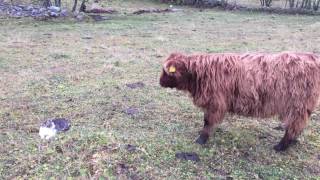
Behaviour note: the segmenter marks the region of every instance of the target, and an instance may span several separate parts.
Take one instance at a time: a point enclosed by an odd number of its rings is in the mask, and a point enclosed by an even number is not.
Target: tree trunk
[[[77,6],[78,0],[74,0],[74,4],[72,10],[72,12],[75,12]]]
[[[307,9],[310,10],[312,6],[311,1],[312,0],[308,0],[307,3]]]
[[[43,6],[47,8],[48,7],[52,6],[51,0],[44,0],[43,2]]]
[[[266,4],[265,2],[266,6],[267,7],[271,7],[272,0],[266,0]]]
[[[79,12],[85,12],[86,10],[86,5],[85,4],[86,0],[82,0],[82,2],[80,6]]]
[[[55,0],[55,6],[60,7],[61,7],[61,0]]]
[[[313,5],[313,9],[314,11],[318,11],[320,3],[320,0],[314,0]]]
[[[290,9],[294,8],[295,2],[295,0],[289,0],[289,5]]]

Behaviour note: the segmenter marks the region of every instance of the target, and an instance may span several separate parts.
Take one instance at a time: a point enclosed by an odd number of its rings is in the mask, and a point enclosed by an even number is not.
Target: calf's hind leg
[[[215,112],[211,112],[209,111],[204,113],[204,126],[200,134],[200,135],[196,141],[196,143],[201,144],[201,145],[206,143],[209,137],[212,130],[215,126],[221,122],[222,122],[225,112],[223,111],[216,110]]]
[[[309,114],[306,112],[301,115],[294,116],[295,118],[293,119],[287,124],[285,134],[281,141],[273,148],[277,151],[285,151],[290,145],[295,143],[298,136],[300,135],[307,124],[308,118],[309,118]]]

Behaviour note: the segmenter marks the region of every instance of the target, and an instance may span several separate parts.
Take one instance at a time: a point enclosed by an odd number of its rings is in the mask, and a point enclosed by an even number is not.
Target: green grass
[[[164,5],[131,1],[111,2],[111,6],[122,12],[112,16],[112,20],[97,23],[87,22],[76,23],[71,20],[46,22],[27,19],[1,19],[0,24],[0,124],[0,179],[27,178],[46,179],[50,177],[59,178],[89,178],[108,177],[112,179],[208,179],[212,178],[219,179],[233,178],[238,179],[320,179],[320,135],[319,111],[315,112],[309,125],[300,138],[299,144],[282,153],[277,153],[271,148],[282,138],[283,132],[274,129],[278,124],[277,119],[265,119],[247,118],[228,115],[212,136],[208,144],[202,147],[194,143],[202,124],[202,115],[199,110],[193,106],[187,95],[177,91],[160,88],[158,81],[161,70],[161,62],[172,52],[179,51],[187,53],[202,52],[242,52],[253,51],[276,52],[284,50],[291,50],[319,52],[320,47],[319,30],[319,17],[273,15],[253,13],[228,12],[213,10],[205,10],[201,12],[197,9],[185,8],[183,12],[162,14],[126,15],[123,11],[129,13],[141,7],[167,7]],[[72,128],[68,132],[58,135],[56,140],[49,142],[40,141],[37,131],[40,123],[46,118],[63,117],[72,120]],[[175,153],[183,151],[197,152],[202,160],[198,162],[181,161],[175,158]],[[145,88],[130,89],[125,84],[140,81],[145,83]],[[123,112],[130,107],[139,109],[139,113],[131,117]],[[126,148],[127,143],[136,146],[136,151],[130,153]]]

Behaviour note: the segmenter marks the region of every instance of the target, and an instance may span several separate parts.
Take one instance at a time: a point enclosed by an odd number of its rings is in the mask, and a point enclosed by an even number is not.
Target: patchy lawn
[[[256,51],[275,52],[285,50],[311,51],[320,53],[319,17],[258,14],[195,9],[183,7],[184,11],[164,14],[129,15],[143,5],[149,7],[166,7],[166,5],[129,1],[113,2],[112,7],[122,12],[111,16],[111,20],[95,23],[91,22],[75,23],[67,20],[63,22],[44,22],[27,19],[0,19],[0,143],[0,179],[60,177],[94,178],[103,177],[129,179],[207,179],[211,178],[224,179],[320,179],[320,111],[314,113],[308,127],[299,139],[299,143],[283,153],[276,153],[272,148],[281,138],[284,132],[274,129],[280,123],[275,119],[262,120],[228,115],[207,144],[203,147],[194,143],[202,126],[202,114],[192,104],[187,95],[171,90],[160,88],[158,81],[161,70],[161,63],[172,51],[181,51],[186,53],[201,52],[237,52]],[[56,140],[49,142],[41,141],[37,133],[39,125],[44,119],[64,116],[72,121],[72,127],[68,132],[58,135]],[[200,158],[199,162],[179,160],[174,155],[179,152],[196,152]]]

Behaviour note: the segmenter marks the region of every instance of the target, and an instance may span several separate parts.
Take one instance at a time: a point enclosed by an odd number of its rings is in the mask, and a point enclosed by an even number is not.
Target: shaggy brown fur
[[[189,56],[177,53],[171,54],[165,62],[160,80],[161,86],[173,88],[190,92],[195,105],[203,109],[204,113],[204,127],[197,141],[200,144],[205,144],[212,129],[223,120],[224,116],[227,112],[245,116],[262,117],[267,117],[278,116],[285,126],[286,132],[279,144],[274,147],[277,151],[286,150],[296,139],[306,125],[311,113],[317,105],[320,93],[320,57],[314,54],[308,53],[299,53],[286,52],[277,54],[236,54],[228,53],[191,55]],[[175,69],[169,71],[170,67]]]

